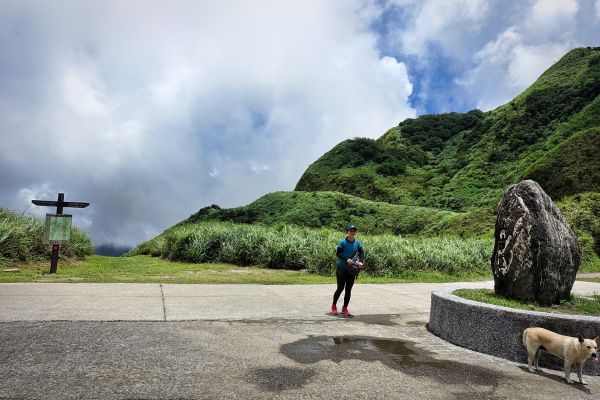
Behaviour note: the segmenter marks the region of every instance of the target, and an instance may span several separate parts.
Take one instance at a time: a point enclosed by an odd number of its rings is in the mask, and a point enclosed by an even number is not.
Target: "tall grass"
[[[30,216],[17,214],[6,209],[0,207],[0,262],[22,262],[37,261],[50,258],[51,252],[51,246],[43,243],[44,222],[34,217]],[[62,257],[83,259],[88,255],[93,254],[93,248],[91,238],[78,228],[73,227],[71,234],[71,243],[61,246],[60,253]]]
[[[255,265],[269,268],[306,269],[310,272],[327,275],[333,272],[336,259],[335,250],[338,242],[345,233],[324,228],[316,229],[285,225],[268,226],[230,223],[226,222],[203,222],[177,226],[149,241],[141,244],[130,252],[131,255],[148,254],[173,260],[193,262],[222,262],[243,265]],[[475,239],[404,237],[389,235],[358,235],[365,248],[366,273],[373,276],[391,277],[407,275],[415,271],[435,271],[448,274],[485,273],[490,269],[489,262],[493,245],[492,239]]]

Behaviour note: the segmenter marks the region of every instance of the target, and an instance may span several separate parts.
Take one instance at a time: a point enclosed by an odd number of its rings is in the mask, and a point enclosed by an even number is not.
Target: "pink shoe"
[[[338,315],[337,307],[335,304],[331,306],[331,313],[334,315]]]
[[[342,307],[342,314],[347,317],[353,317],[353,316],[349,311],[347,307]]]

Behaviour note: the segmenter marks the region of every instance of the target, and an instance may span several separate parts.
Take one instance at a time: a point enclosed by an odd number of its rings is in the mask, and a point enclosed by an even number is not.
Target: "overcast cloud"
[[[338,142],[356,136],[377,137],[402,120],[424,112],[463,111],[476,106],[486,110],[502,104],[534,81],[541,72],[572,47],[597,44],[590,41],[599,37],[600,2],[579,0],[515,2],[475,0],[447,1],[262,1],[174,2],[142,1],[4,1],[0,5],[0,205],[41,215],[50,210],[30,206],[31,198],[54,198],[59,190],[66,193],[67,200],[92,202],[91,208],[73,211],[74,223],[89,232],[97,245],[111,243],[130,247],[156,234],[212,202],[227,207],[243,205],[270,191],[292,190],[306,166]]]

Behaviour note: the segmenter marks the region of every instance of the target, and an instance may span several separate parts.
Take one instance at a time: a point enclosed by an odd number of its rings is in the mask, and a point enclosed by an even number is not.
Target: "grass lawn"
[[[115,282],[138,283],[219,283],[223,284],[234,283],[267,284],[312,284],[335,283],[335,277],[312,274],[305,271],[300,271],[246,267],[228,264],[213,263],[199,264],[171,261],[144,255],[129,257],[108,257],[95,255],[88,257],[86,261],[59,261],[57,274],[49,274],[49,262],[29,264],[3,265],[0,271],[0,282]],[[444,274],[434,271],[420,271],[418,272],[407,272],[404,276],[391,278],[379,277],[370,277],[362,273],[357,283],[434,282],[466,281],[491,279],[491,274],[451,275]],[[3,270],[17,267],[19,272],[8,272]]]
[[[600,272],[600,257],[595,257],[591,260],[582,262],[578,270],[578,273],[591,273]]]
[[[471,300],[507,307],[527,310],[548,312],[553,313],[579,314],[590,315],[600,315],[600,294],[595,294],[591,296],[585,296],[574,295],[568,300],[563,300],[560,305],[550,306],[540,306],[534,303],[525,303],[512,299],[507,299],[494,293],[493,289],[461,289],[453,291],[453,294]]]

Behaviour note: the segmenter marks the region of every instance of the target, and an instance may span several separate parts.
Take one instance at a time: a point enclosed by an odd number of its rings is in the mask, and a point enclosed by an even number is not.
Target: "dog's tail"
[[[524,330],[522,338],[523,339],[523,343],[524,347],[527,347],[526,340],[527,338],[528,328]]]

